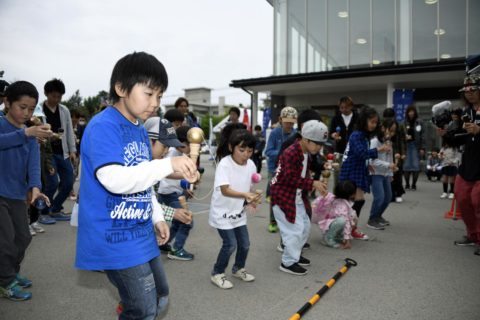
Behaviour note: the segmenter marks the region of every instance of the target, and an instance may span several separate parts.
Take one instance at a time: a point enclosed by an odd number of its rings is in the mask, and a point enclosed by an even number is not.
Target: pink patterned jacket
[[[344,199],[337,199],[332,193],[328,193],[326,197],[319,196],[314,200],[312,208],[312,222],[318,224],[323,233],[327,232],[332,222],[338,217],[343,217],[346,222],[344,229],[343,238],[346,240],[352,239],[351,232],[354,225],[355,225],[356,215],[355,211],[353,210],[349,201]]]

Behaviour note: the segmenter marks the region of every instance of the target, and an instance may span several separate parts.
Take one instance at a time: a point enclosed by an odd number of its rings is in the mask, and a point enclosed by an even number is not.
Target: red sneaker
[[[356,228],[354,228],[351,233],[351,234],[354,239],[361,240],[369,240],[369,239],[368,235],[365,234],[360,231]]]

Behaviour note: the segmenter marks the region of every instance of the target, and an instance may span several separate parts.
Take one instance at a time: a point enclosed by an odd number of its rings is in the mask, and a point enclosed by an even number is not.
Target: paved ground
[[[287,319],[301,307],[343,264],[343,258],[350,257],[358,261],[358,266],[350,270],[307,314],[303,319],[403,319],[440,320],[445,319],[478,320],[480,316],[480,257],[474,256],[472,247],[461,248],[453,246],[453,241],[464,234],[463,222],[443,219],[443,214],[450,206],[450,201],[438,199],[442,189],[440,183],[419,182],[418,191],[406,194],[404,204],[391,204],[386,215],[393,225],[384,231],[367,230],[365,226],[370,205],[368,200],[361,215],[360,223],[373,239],[367,242],[355,241],[351,250],[328,249],[319,243],[320,234],[314,225],[309,240],[313,248],[303,254],[312,260],[308,275],[301,277],[288,275],[278,270],[281,255],[276,250],[279,235],[266,233],[268,217],[267,206],[263,205],[259,213],[249,218],[251,247],[246,268],[257,277],[253,283],[242,283],[233,279],[235,287],[227,291],[219,289],[210,283],[209,275],[220,246],[220,236],[207,224],[209,198],[194,206],[200,213],[195,216],[195,227],[185,247],[197,256],[190,263],[163,259],[171,290],[171,305],[166,319]],[[102,273],[80,271],[73,268],[76,232],[67,222],[47,227],[47,232],[33,238],[21,271],[34,281],[32,301],[16,302],[0,299],[0,319],[115,319],[115,308],[118,301],[117,292]],[[207,164],[203,183],[197,193],[201,198],[212,186],[213,168]],[[208,163],[205,157],[201,163]]]

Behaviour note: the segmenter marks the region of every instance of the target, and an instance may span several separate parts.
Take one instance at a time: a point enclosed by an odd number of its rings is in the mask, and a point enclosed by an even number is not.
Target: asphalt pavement
[[[360,219],[360,228],[372,238],[368,241],[354,241],[351,250],[331,249],[320,244],[321,235],[317,226],[312,225],[310,239],[311,249],[304,251],[304,256],[313,261],[306,276],[294,276],[278,271],[281,253],[276,250],[280,236],[267,232],[268,216],[268,204],[262,204],[257,213],[250,216],[248,222],[251,245],[246,268],[257,278],[251,283],[244,283],[230,276],[230,265],[226,274],[235,283],[232,290],[222,290],[210,283],[210,273],[221,245],[219,234],[208,225],[209,192],[214,179],[214,168],[206,156],[201,157],[206,170],[196,196],[205,200],[191,200],[191,207],[195,212],[195,225],[184,248],[196,255],[194,261],[175,261],[162,257],[168,277],[171,303],[165,319],[288,319],[343,266],[345,257],[356,259],[358,267],[352,267],[302,319],[375,320],[405,319],[438,320],[446,319],[480,320],[480,257],[473,255],[474,247],[455,247],[452,242],[464,236],[464,222],[444,218],[444,213],[449,210],[452,201],[440,199],[441,183],[428,181],[421,175],[417,191],[408,191],[402,204],[392,203],[384,216],[392,224],[385,231],[378,231],[365,228],[372,200],[369,194]],[[0,320],[36,319],[40,320],[71,319],[116,319],[115,309],[119,299],[116,291],[103,273],[82,271],[74,268],[76,229],[64,221],[45,228],[47,233],[36,235],[27,251],[21,272],[33,281],[31,301],[17,302],[0,299]],[[266,171],[259,188],[265,188]],[[70,209],[73,204],[69,200],[65,206]]]

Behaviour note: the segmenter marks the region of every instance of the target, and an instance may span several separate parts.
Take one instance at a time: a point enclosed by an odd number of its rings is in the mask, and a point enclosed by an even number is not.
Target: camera
[[[471,118],[468,114],[464,114],[461,119],[463,119],[461,120],[465,123],[469,123],[473,121],[472,120]]]

